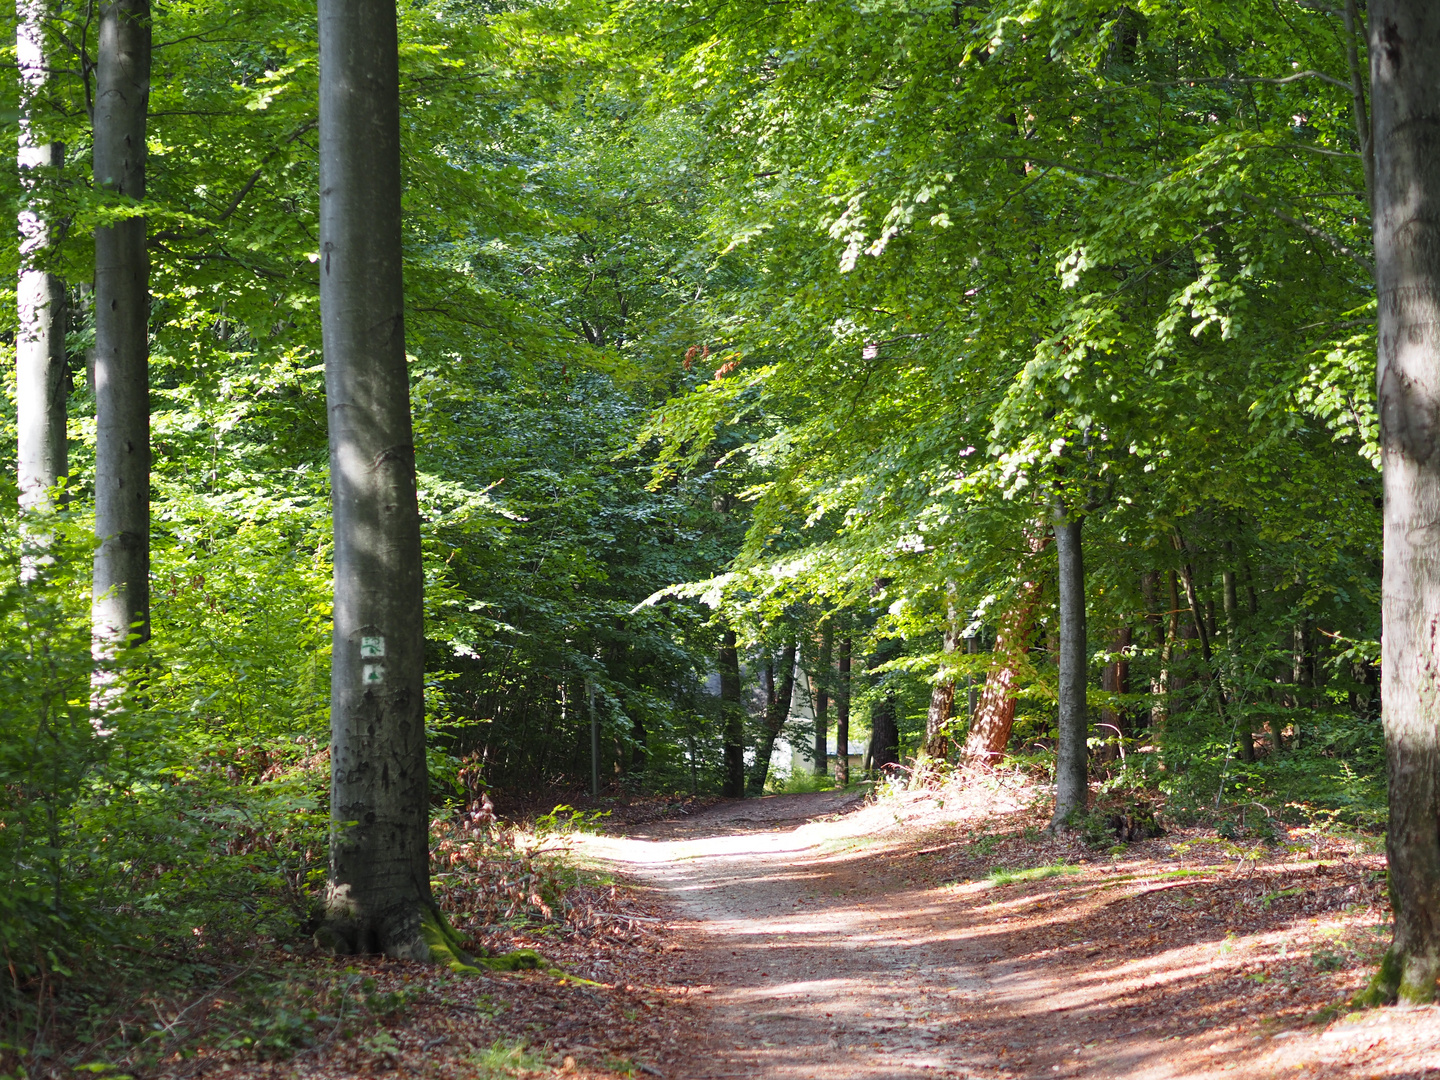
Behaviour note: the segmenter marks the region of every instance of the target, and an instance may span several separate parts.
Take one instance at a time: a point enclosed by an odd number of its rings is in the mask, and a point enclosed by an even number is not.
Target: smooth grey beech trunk
[[[720,694],[724,716],[724,752],[725,774],[722,792],[726,797],[743,798],[745,794],[744,751],[744,712],[736,633],[728,628],[724,633],[722,645],[718,652],[718,661],[720,680]]]
[[[1062,499],[1057,497],[1054,506],[1054,528],[1058,569],[1059,614],[1058,733],[1056,772],[1056,803],[1051,829],[1070,827],[1076,815],[1084,812],[1088,801],[1088,712],[1086,704],[1087,635],[1085,601],[1085,579],[1082,549],[1082,518],[1070,516]]]
[[[148,356],[149,268],[144,217],[134,216],[95,231],[95,310],[94,385],[96,416],[95,513],[99,543],[94,560],[92,622],[97,652],[111,651],[135,633],[141,641],[149,638],[149,519],[150,465]],[[101,6],[95,77],[93,173],[96,188],[107,190],[127,202],[145,198],[146,136],[151,58],[150,10],[148,0],[111,0]]]
[[[331,856],[322,944],[334,951],[424,959],[432,954],[424,930],[436,917],[429,881],[427,784],[424,721],[422,580],[420,534],[404,328],[401,238],[401,178],[396,10],[394,0],[319,0],[320,162],[320,294],[326,379],[334,540],[334,614],[331,695]]]
[[[50,8],[44,0],[21,0],[17,7],[16,59],[20,78],[20,123],[17,158],[23,199],[18,216],[20,265],[17,286],[16,380],[17,468],[21,509],[50,510],[52,489],[68,471],[66,428],[68,376],[65,351],[64,284],[47,266],[52,255],[52,237],[46,195],[64,162],[63,144],[45,138],[36,125],[50,84],[46,29]]]
[[[1369,36],[1374,156],[1373,220],[1378,308],[1378,389],[1384,493],[1384,558],[1382,588],[1382,712],[1387,745],[1389,788],[1388,858],[1395,927],[1393,943],[1369,992],[1376,1000],[1432,1001],[1440,971],[1440,670],[1436,667],[1440,636],[1440,93],[1440,6],[1429,0],[1371,0]]]

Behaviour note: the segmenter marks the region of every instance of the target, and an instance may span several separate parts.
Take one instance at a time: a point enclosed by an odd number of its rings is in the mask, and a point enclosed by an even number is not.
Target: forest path
[[[855,794],[821,793],[722,803],[683,821],[652,824],[623,837],[593,836],[582,843],[587,854],[664,894],[674,911],[670,983],[692,988],[698,1037],[661,1062],[668,1080],[871,1080],[920,1077],[1118,1077],[1153,1080],[1226,1074],[1247,1077],[1440,1077],[1440,1013],[1378,1011],[1324,1026],[1305,1021],[1365,976],[1359,950],[1379,940],[1354,901],[1375,869],[1353,856],[1334,871],[1321,860],[1294,860],[1238,877],[1232,866],[1160,853],[1160,840],[1133,848],[1139,858],[1090,860],[1077,845],[1037,838],[1029,791],[999,787],[975,794],[969,805],[925,806],[925,799],[861,806]],[[1010,864],[1074,863],[1066,874],[1002,887],[954,873],[1003,862],[998,839],[1008,826],[1017,834]],[[1349,967],[1309,978],[1311,949],[1321,939],[1349,948]],[[1304,958],[1302,975],[1291,969],[1255,965]],[[1293,980],[1261,995],[1262,983],[1277,976]],[[1236,925],[1255,897],[1257,914]]]

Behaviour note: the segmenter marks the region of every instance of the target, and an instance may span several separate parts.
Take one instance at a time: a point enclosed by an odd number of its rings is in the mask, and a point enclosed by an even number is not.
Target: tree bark
[[[62,280],[49,270],[53,241],[47,194],[56,181],[64,159],[63,144],[45,138],[36,123],[50,84],[46,26],[51,6],[43,0],[21,0],[17,6],[16,58],[20,77],[20,121],[17,160],[23,201],[18,215],[20,268],[17,285],[16,380],[17,466],[21,510],[51,510],[51,491],[68,470],[66,427],[68,376],[65,346],[65,292]]]
[[[331,704],[331,859],[326,904],[328,943],[333,950],[427,959],[437,943],[426,934],[439,920],[430,889],[424,711],[423,586],[415,465],[404,329],[401,242],[401,192],[397,33],[395,0],[320,0],[320,293],[329,423],[335,577]]]
[[[961,757],[966,766],[992,768],[999,764],[1008,745],[1015,714],[1015,693],[1021,665],[1028,650],[1038,611],[1040,588],[1038,580],[1022,578],[1014,603],[1001,618],[992,649],[992,658],[978,702],[973,711],[965,745]],[[1037,528],[1030,538],[1031,555],[1038,555],[1048,543],[1047,530]],[[1023,562],[1017,571],[1023,576],[1025,567]]]
[[[724,750],[725,776],[721,791],[726,797],[743,798],[745,794],[744,755],[745,716],[741,694],[741,686],[736,633],[731,629],[726,629],[718,656],[721,701],[724,712]]]
[[[1113,659],[1105,664],[1102,674],[1102,689],[1111,694],[1121,695],[1129,693],[1129,666],[1128,651],[1131,644],[1132,630],[1128,627],[1122,627],[1114,632],[1111,649]],[[1121,740],[1127,736],[1126,711],[1107,703],[1101,710],[1101,723],[1107,726],[1100,755],[1104,760],[1111,761],[1120,756]]]
[[[1156,663],[1150,682],[1151,699],[1150,714],[1150,727],[1157,736],[1163,729],[1166,715],[1165,694],[1169,654],[1165,612],[1161,610],[1158,595],[1159,571],[1147,571],[1142,575],[1141,589],[1146,609],[1145,621],[1150,627],[1152,643],[1156,653]]]
[[[849,749],[848,745],[851,693],[852,638],[847,634],[839,640],[837,666],[836,718],[836,759],[835,774],[837,787],[844,788],[849,784]]]
[[[1086,702],[1087,645],[1082,530],[1083,518],[1070,516],[1062,499],[1057,496],[1054,511],[1054,524],[1058,570],[1060,640],[1059,653],[1059,704],[1056,772],[1056,804],[1050,828],[1058,830],[1072,825],[1076,817],[1085,811],[1088,801],[1088,713]]]
[[[140,642],[149,638],[149,514],[150,466],[148,356],[148,260],[145,219],[136,215],[95,231],[95,319],[94,378],[96,421],[95,508],[98,545],[94,560],[92,623],[98,653],[108,653],[134,635]],[[131,204],[145,196],[146,138],[151,55],[149,0],[109,0],[101,6],[95,77],[93,170],[95,186]]]
[[[817,663],[817,677],[814,682],[814,773],[818,776],[828,775],[828,712],[833,654],[834,631],[832,622],[827,618],[823,623]]]
[[[952,716],[956,688],[953,673],[944,673],[934,686],[927,714],[925,737],[921,747],[921,757],[943,759],[948,755],[949,743],[946,731]],[[958,615],[954,605],[955,585],[951,581],[947,586],[947,618],[943,636],[942,651],[947,658],[956,652],[960,641],[960,628],[958,624]]]
[[[772,669],[768,683],[764,728],[756,750],[755,760],[749,784],[749,795],[756,796],[763,794],[774,746],[789,714],[794,691],[796,662],[798,647],[797,639],[792,635],[782,649],[780,663],[780,676],[777,680]]]
[[[1237,579],[1233,569],[1222,569],[1222,594],[1226,625],[1226,640],[1228,659],[1233,671],[1237,662],[1239,643],[1239,617]],[[1249,764],[1256,761],[1254,732],[1248,710],[1238,718],[1239,724],[1237,739],[1241,760]],[[1226,543],[1226,554],[1233,556],[1233,545]]]
[[[1369,992],[1375,1000],[1433,1001],[1440,969],[1440,681],[1435,654],[1440,615],[1440,542],[1434,528],[1440,517],[1440,446],[1436,446],[1440,413],[1440,94],[1440,7],[1426,0],[1371,0],[1369,29],[1375,180],[1372,195],[1378,317],[1377,379],[1384,492],[1384,559],[1382,585],[1382,703],[1389,781],[1388,857],[1395,930],[1393,941]]]
[[[867,768],[879,771],[887,765],[899,765],[899,741],[896,697],[893,690],[888,687],[873,708],[871,716],[871,737],[867,750]],[[899,639],[886,639],[868,661],[866,666],[872,670],[890,662],[898,656],[901,648]]]

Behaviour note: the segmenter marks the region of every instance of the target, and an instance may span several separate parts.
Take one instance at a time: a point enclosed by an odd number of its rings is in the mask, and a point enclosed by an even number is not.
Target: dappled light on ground
[[[1105,855],[1043,835],[1023,784],[902,796],[878,805],[856,806],[853,796],[828,793],[724,804],[685,820],[655,825],[627,836],[587,837],[582,853],[635,875],[674,906],[684,950],[669,971],[673,982],[693,987],[702,1003],[703,1051],[666,1062],[667,1075],[703,1080],[712,1077],[800,1078],[963,1076],[1174,1078],[1224,1073],[1246,1076],[1420,1076],[1427,1067],[1440,1069],[1440,1022],[1434,1009],[1349,1015],[1341,1006],[1363,983],[1387,937],[1379,900],[1383,859],[1359,838],[1284,837],[1271,846],[1182,831]]]

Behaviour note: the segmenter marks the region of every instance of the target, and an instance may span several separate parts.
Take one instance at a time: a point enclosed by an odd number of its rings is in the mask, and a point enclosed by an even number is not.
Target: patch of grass
[[[1060,863],[1050,865],[1018,870],[1000,867],[992,869],[986,878],[993,886],[1004,886],[1019,882],[1042,880],[1068,874],[1077,874],[1083,872],[1080,867]]]
[[[523,1073],[543,1070],[548,1067],[545,1058],[533,1051],[522,1042],[509,1043],[497,1042],[487,1049],[475,1051],[468,1056],[468,1062],[476,1069],[471,1075],[474,1080],[507,1080]]]
[[[986,834],[982,833],[974,838],[968,846],[975,856],[984,857],[992,854],[1001,841],[1003,837],[997,834]]]
[[[766,792],[773,794],[791,794],[810,793],[832,790],[835,786],[834,777],[829,775],[818,775],[805,770],[794,770],[785,780],[777,780],[772,776],[766,787]]]

